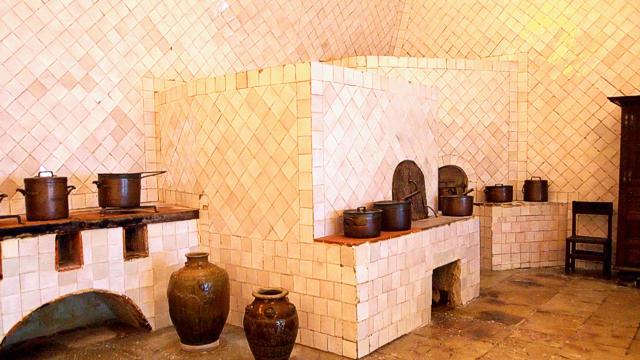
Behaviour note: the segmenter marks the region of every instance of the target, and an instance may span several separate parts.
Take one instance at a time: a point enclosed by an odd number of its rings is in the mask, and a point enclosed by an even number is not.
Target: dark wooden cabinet
[[[616,253],[616,266],[622,270],[629,269],[640,270],[640,95],[633,96],[610,97],[609,100],[621,107],[621,134],[619,190],[618,205],[618,221]]]

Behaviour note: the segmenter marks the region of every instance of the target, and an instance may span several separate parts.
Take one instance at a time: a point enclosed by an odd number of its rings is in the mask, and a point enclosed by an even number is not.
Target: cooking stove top
[[[18,215],[0,215],[0,220],[7,219],[16,219],[19,224],[22,224],[22,221],[20,216]]]
[[[157,213],[159,211],[155,205],[149,205],[147,206],[142,206],[130,208],[113,207],[109,207],[101,208],[100,212],[102,215],[107,214],[132,214],[136,213],[145,212]]]

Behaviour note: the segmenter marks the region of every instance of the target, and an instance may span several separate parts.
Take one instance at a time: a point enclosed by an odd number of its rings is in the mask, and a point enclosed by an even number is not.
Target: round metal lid
[[[454,165],[446,165],[438,168],[438,188],[452,188],[461,189],[462,192],[466,191],[468,184],[468,178],[464,170],[458,166]]]
[[[25,183],[30,182],[49,182],[47,183],[67,182],[67,177],[65,177],[55,176],[53,172],[51,171],[42,171],[38,173],[38,176],[28,178],[24,178]],[[44,174],[51,174],[51,176],[43,176],[41,175],[46,175]]]
[[[343,213],[349,215],[358,215],[356,214],[365,215],[371,215],[383,213],[381,209],[372,209],[368,210],[364,207],[360,207],[356,209],[352,209],[344,210]]]

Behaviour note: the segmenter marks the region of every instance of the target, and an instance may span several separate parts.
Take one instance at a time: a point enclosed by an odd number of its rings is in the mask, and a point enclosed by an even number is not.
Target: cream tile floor
[[[640,289],[615,285],[615,281],[607,281],[584,275],[565,276],[560,268],[548,268],[495,272],[483,274],[481,296],[463,308],[434,310],[432,325],[421,328],[391,343],[365,358],[369,360],[386,359],[619,359],[640,359],[640,338],[637,333],[640,322]],[[196,354],[181,352],[175,331],[171,328],[151,333],[137,333],[119,326],[105,326],[72,332],[23,347],[21,351],[3,355],[2,358],[92,359],[102,358],[117,359],[252,359],[241,329],[228,325],[223,333],[221,346],[214,351]],[[340,357],[297,345],[291,359],[340,359]]]

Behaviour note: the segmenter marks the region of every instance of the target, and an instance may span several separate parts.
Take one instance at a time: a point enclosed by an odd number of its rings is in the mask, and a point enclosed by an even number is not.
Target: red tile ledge
[[[412,222],[412,227],[410,230],[400,231],[382,231],[380,236],[372,238],[353,238],[347,237],[342,234],[331,235],[314,239],[315,242],[319,242],[350,246],[357,246],[368,242],[371,243],[387,240],[405,235],[416,232],[424,231],[436,227],[448,225],[457,222],[474,218],[473,216],[463,217],[439,216]]]

